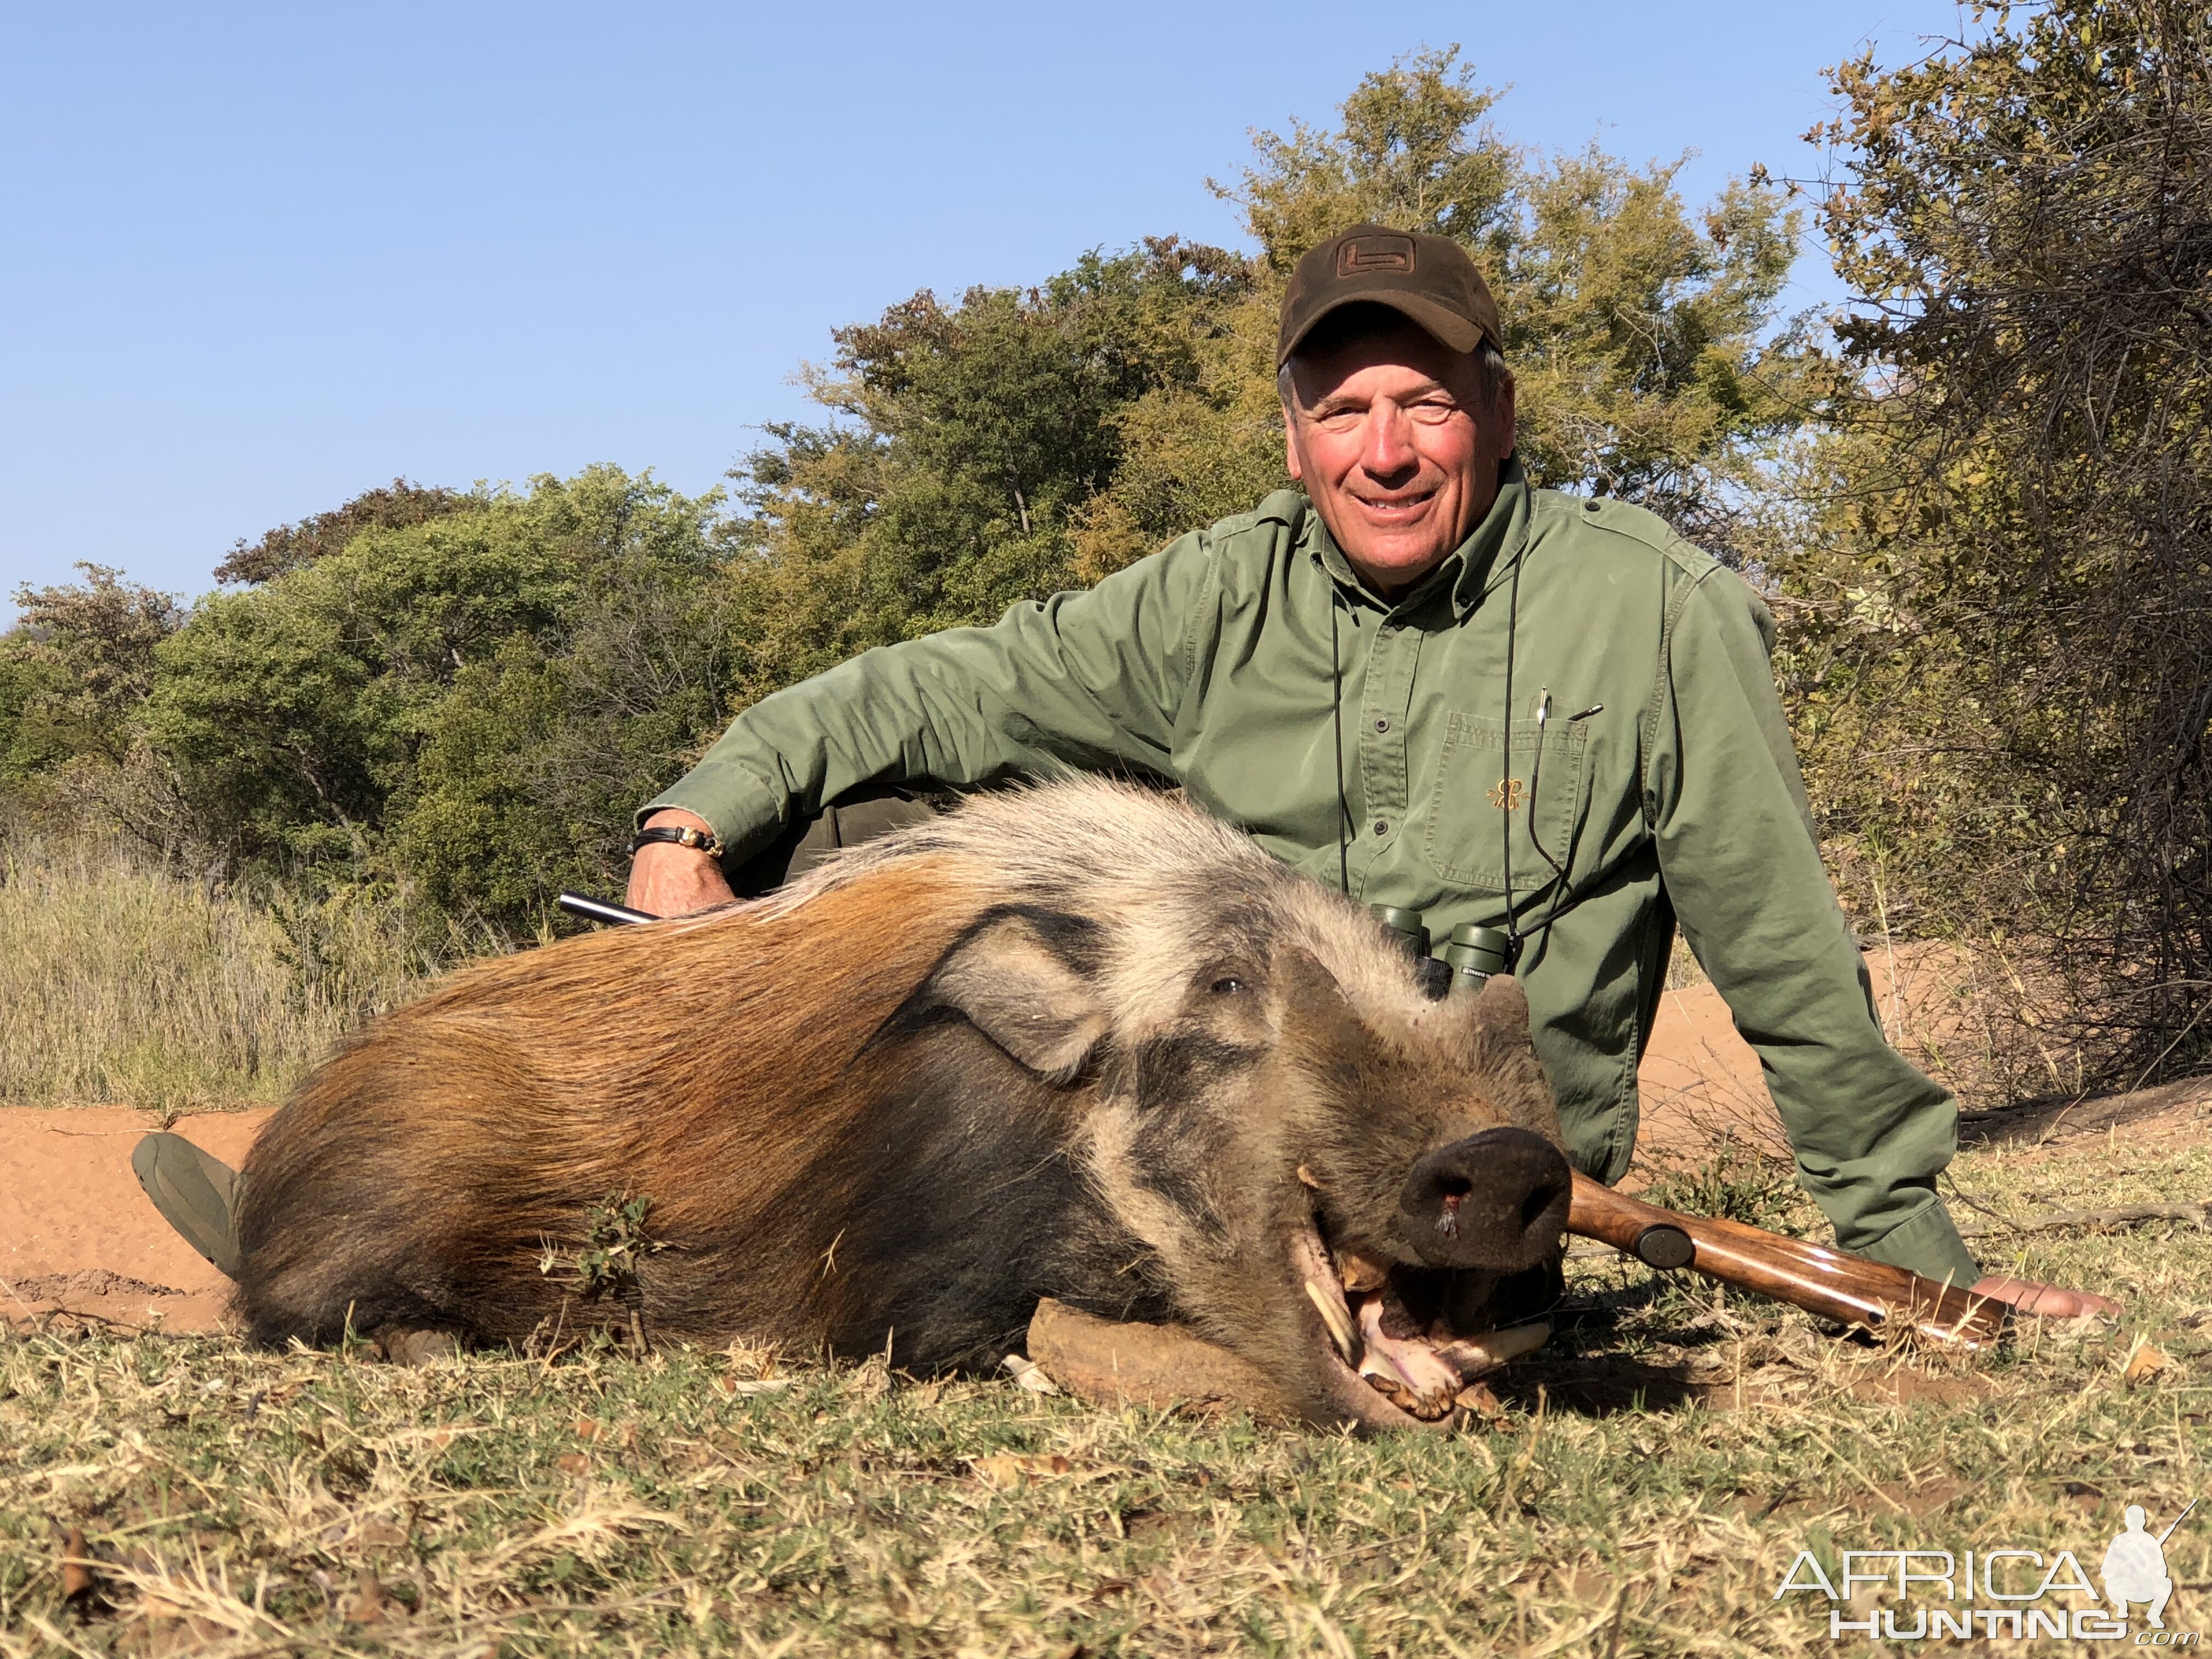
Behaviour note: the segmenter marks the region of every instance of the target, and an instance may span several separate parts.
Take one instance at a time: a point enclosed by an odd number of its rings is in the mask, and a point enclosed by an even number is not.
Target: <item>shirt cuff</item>
[[[1924,1209],[1871,1244],[1859,1246],[1855,1253],[1939,1282],[1948,1280],[1954,1289],[1967,1290],[1982,1277],[1981,1270],[1964,1243],[1941,1199],[1932,1199]]]
[[[666,809],[682,809],[702,818],[724,846],[721,863],[726,869],[735,869],[767,847],[782,830],[781,805],[775,793],[742,767],[700,767],[635,811],[634,826],[641,828],[652,813]]]

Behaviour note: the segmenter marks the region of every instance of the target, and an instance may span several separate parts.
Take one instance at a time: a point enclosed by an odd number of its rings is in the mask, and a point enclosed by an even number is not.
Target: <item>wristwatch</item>
[[[725,851],[725,844],[710,830],[702,830],[688,826],[659,826],[641,830],[634,837],[630,849],[633,856],[648,844],[670,843],[702,852],[711,857],[720,858]]]

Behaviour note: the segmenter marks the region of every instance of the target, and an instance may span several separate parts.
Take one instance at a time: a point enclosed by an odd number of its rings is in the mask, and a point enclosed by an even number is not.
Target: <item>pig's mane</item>
[[[1267,854],[1249,836],[1173,795],[1093,776],[1078,776],[969,796],[957,810],[839,852],[807,875],[737,913],[771,921],[790,916],[824,896],[900,866],[928,860],[945,883],[947,899],[973,909],[996,903],[1030,903],[1112,920],[1116,935],[1117,1006],[1134,1009],[1149,1003],[1184,966],[1189,919],[1243,915],[1281,939],[1300,941],[1321,957],[1359,1005],[1372,1011],[1388,1004],[1412,1020],[1423,1016],[1404,964],[1359,905],[1299,874]]]
[[[780,916],[799,910],[818,896],[910,860],[942,857],[955,865],[963,885],[977,881],[1002,898],[1082,902],[1086,909],[1117,889],[1159,895],[1194,887],[1214,890],[1214,902],[1285,894],[1287,870],[1238,831],[1170,795],[1093,776],[1015,787],[971,796],[958,809],[835,854],[819,867],[765,900],[767,915]]]

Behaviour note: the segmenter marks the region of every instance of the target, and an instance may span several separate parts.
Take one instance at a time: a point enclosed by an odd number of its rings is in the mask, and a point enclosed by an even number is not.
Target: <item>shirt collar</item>
[[[1490,589],[1506,578],[1525,550],[1530,508],[1530,488],[1516,456],[1507,460],[1501,470],[1498,494],[1488,513],[1463,543],[1414,588],[1392,602],[1373,593],[1360,582],[1316,512],[1306,514],[1311,549],[1341,589],[1393,614],[1411,611],[1445,588],[1449,590],[1455,615],[1463,618]]]

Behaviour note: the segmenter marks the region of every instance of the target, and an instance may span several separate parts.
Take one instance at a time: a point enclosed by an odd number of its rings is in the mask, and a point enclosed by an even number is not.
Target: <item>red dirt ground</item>
[[[0,1318],[30,1324],[61,1317],[138,1330],[206,1331],[222,1323],[227,1282],[160,1219],[142,1194],[128,1163],[137,1136],[159,1126],[155,1115],[123,1107],[0,1109]],[[1668,992],[1639,1077],[1644,1108],[1639,1158],[1692,1153],[1723,1133],[1781,1150],[1784,1144],[1753,1053],[1736,1033],[1724,1005],[1709,986]],[[2036,1139],[2183,1114],[2198,1134],[2209,1092],[2203,1081],[2071,1107],[1969,1116],[1966,1137],[1983,1141]],[[172,1128],[235,1167],[270,1112],[261,1109],[184,1117]],[[1886,1020],[1896,1025],[1884,963],[1870,958]],[[1900,971],[1900,991],[1911,998],[1910,974]]]
[[[0,1109],[0,1316],[35,1322],[58,1314],[126,1329],[197,1331],[217,1326],[228,1283],[153,1212],[129,1165],[138,1137],[160,1125],[156,1114],[122,1107]],[[187,1116],[171,1127],[234,1167],[270,1112],[255,1110]]]

